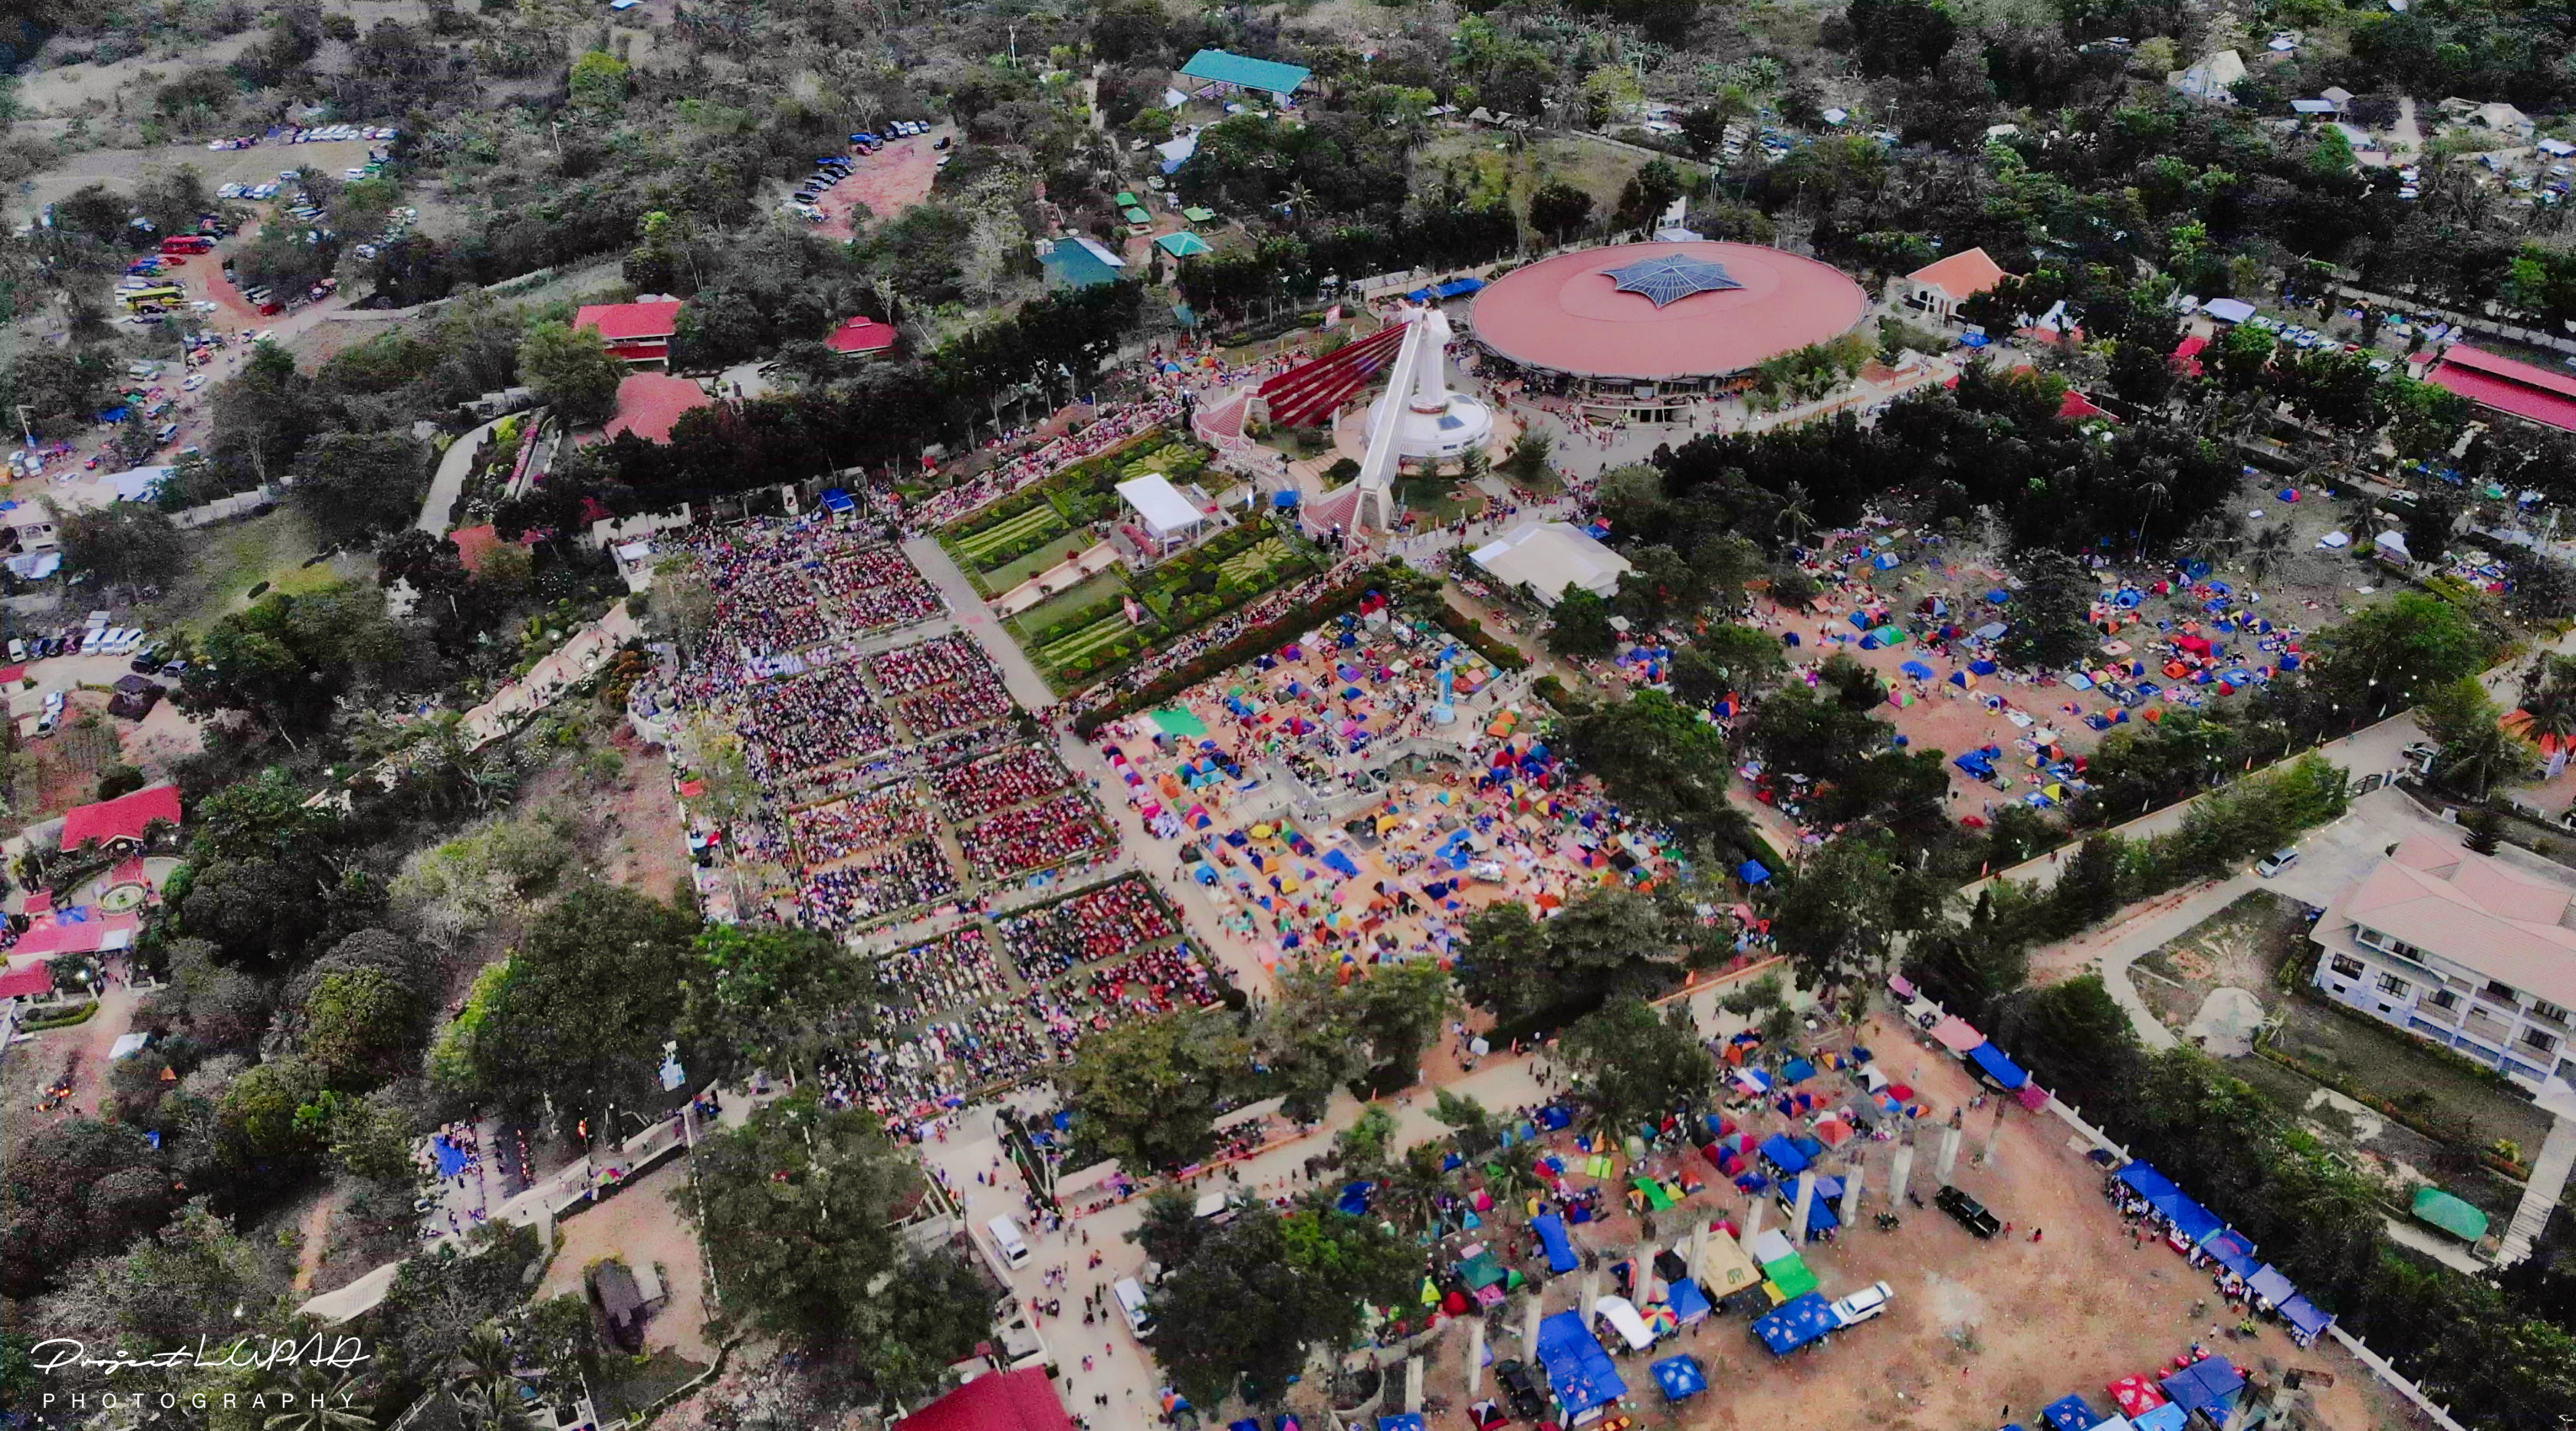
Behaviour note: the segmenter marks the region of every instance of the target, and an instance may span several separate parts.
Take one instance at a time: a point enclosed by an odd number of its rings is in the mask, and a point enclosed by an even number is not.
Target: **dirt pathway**
[[[308,1294],[322,1265],[327,1246],[327,1236],[336,1201],[335,1191],[327,1190],[315,1198],[299,1224],[300,1243],[297,1267],[292,1284],[294,1292],[300,1296]]]

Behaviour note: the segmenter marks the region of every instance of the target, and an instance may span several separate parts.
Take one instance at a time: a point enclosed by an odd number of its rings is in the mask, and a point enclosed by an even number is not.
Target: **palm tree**
[[[487,1323],[477,1327],[457,1353],[457,1359],[462,1364],[457,1380],[461,1383],[483,1383],[509,1380],[516,1355],[496,1324]]]
[[[458,1422],[469,1431],[535,1431],[535,1423],[519,1400],[516,1381],[480,1382],[450,1389],[448,1394]],[[328,1428],[313,1426],[293,1428],[293,1431],[356,1431],[356,1428]],[[280,1431],[272,1424],[266,1431]]]
[[[2285,524],[2265,528],[2256,533],[2246,549],[2247,566],[2254,580],[2259,583],[2289,554],[2291,533]]]
[[[1802,483],[1792,481],[1782,495],[1782,506],[1774,513],[1773,524],[1775,533],[1784,533],[1794,542],[1816,528],[1810,495]]]
[[[308,1368],[298,1376],[297,1407],[266,1417],[262,1431],[371,1431],[376,1424],[369,1407],[354,1400],[357,1379],[353,1373],[328,1384],[319,1369]]]

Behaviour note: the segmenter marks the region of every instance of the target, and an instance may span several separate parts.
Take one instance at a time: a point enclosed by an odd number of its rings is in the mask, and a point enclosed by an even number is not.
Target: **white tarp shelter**
[[[1582,530],[1561,520],[1525,526],[1471,553],[1471,561],[1502,584],[1526,588],[1543,605],[1553,606],[1569,584],[1605,598],[1616,591],[1619,578],[1631,570],[1631,563]]]
[[[1151,534],[1159,541],[1167,543],[1183,539],[1208,519],[1165,478],[1157,473],[1117,483],[1115,490],[1124,503],[1136,513]]]
[[[2215,321],[2239,325],[2254,316],[2255,309],[2250,303],[2231,298],[2211,299],[2202,305],[2202,311]]]
[[[1654,1339],[1635,1306],[1625,1298],[1605,1295],[1593,1304],[1594,1317],[1608,1322],[1631,1350],[1642,1351],[1653,1347]]]

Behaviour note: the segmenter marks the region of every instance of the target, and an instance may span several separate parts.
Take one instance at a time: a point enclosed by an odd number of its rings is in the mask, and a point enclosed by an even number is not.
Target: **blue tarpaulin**
[[[1345,1184],[1337,1195],[1336,1206],[1339,1211],[1354,1216],[1364,1215],[1368,1212],[1375,1184],[1369,1181],[1357,1180]]]
[[[2130,1419],[2131,1431],[2185,1431],[2189,1414],[2180,1406],[2168,1402]]]
[[[2172,1207],[2165,1210],[2187,1242],[2196,1244],[2204,1238],[2224,1229],[2224,1223],[2206,1208],[2186,1196],[2177,1196]]]
[[[1573,1271],[1580,1266],[1580,1260],[1574,1251],[1563,1218],[1556,1213],[1547,1213],[1532,1220],[1531,1227],[1542,1243],[1552,1272],[1562,1274]]]
[[[2018,1089],[2029,1081],[2029,1076],[1990,1041],[1971,1050],[1970,1057],[1986,1074],[2007,1090]]]
[[[2088,1431],[2104,1419],[2093,1412],[2081,1395],[2069,1395],[2042,1409],[2043,1420],[2055,1431]]]
[[[2295,1285],[2275,1266],[2266,1263],[2247,1283],[2253,1295],[2277,1307],[2298,1295]]]
[[[1833,1331],[1840,1321],[1820,1292],[1809,1292],[1793,1299],[1755,1321],[1754,1331],[1774,1355],[1784,1355]]]
[[[1787,1175],[1793,1176],[1808,1169],[1812,1165],[1807,1156],[1798,1150],[1785,1135],[1774,1133],[1763,1140],[1760,1146],[1760,1155]]]
[[[1767,882],[1771,877],[1771,873],[1757,861],[1747,860],[1738,867],[1737,876],[1748,885],[1756,885]]]
[[[1358,866],[1346,852],[1336,849],[1326,854],[1323,861],[1325,865],[1347,877],[1357,877],[1360,872]]]
[[[846,490],[837,488],[825,490],[821,495],[821,500],[826,509],[835,513],[856,511],[856,501]]]
[[[2245,1385],[2245,1379],[2224,1357],[2210,1356],[2161,1381],[2160,1386],[2171,1402],[2188,1412],[2199,1411],[2208,1414],[2212,1420],[2221,1420]]]
[[[1714,1308],[1693,1279],[1685,1278],[1671,1284],[1669,1303],[1680,1325],[1691,1325],[1709,1316]]]
[[[1586,1325],[1581,1313],[1570,1310],[1549,1316],[1541,1324],[1535,1351],[1552,1390],[1568,1418],[1579,1417],[1597,1408],[1611,1404],[1627,1393],[1610,1357]]]
[[[2175,1194],[2178,1190],[2172,1181],[2144,1161],[2134,1161],[2123,1167],[2117,1175],[2120,1180],[2138,1194],[2152,1202],[2160,1196]]]
[[[1684,1355],[1652,1363],[1651,1372],[1667,1401],[1678,1401],[1703,1392],[1708,1388],[1705,1372],[1696,1358]]]

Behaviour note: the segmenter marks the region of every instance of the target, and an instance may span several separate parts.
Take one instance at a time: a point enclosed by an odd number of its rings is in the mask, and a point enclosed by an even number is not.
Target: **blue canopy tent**
[[[2267,1263],[2248,1280],[2249,1291],[2256,1297],[2278,1308],[2299,1294],[2294,1284],[2274,1266]]]
[[[1244,1418],[1229,1423],[1226,1431],[1261,1431],[1260,1423],[1258,1418]]]
[[[2312,1339],[2321,1333],[2335,1318],[2319,1310],[2302,1293],[2279,1305],[2281,1314],[2302,1336]]]
[[[2134,1161],[2123,1167],[2116,1176],[2140,1196],[2152,1202],[2160,1196],[2174,1196],[2178,1191],[2172,1181],[2144,1161]]]
[[[2254,1257],[2254,1244],[2242,1234],[2231,1228],[2222,1228],[2217,1234],[2202,1240],[2198,1245],[2221,1265],[2240,1278],[2251,1278],[2261,1265]]]
[[[1573,1271],[1580,1266],[1580,1259],[1574,1251],[1563,1218],[1557,1213],[1547,1213],[1532,1220],[1531,1227],[1542,1243],[1552,1272],[1562,1274]]]
[[[845,489],[833,488],[824,491],[821,495],[822,502],[826,509],[837,515],[855,512],[857,505],[855,499]]]
[[[1569,1420],[1612,1403],[1626,1394],[1626,1387],[1609,1355],[1589,1330],[1581,1313],[1570,1310],[1549,1316],[1541,1323],[1535,1352],[1555,1396]]]
[[[1423,1415],[1416,1413],[1403,1413],[1378,1417],[1376,1423],[1378,1431],[1426,1431],[1426,1423]]]
[[[1899,668],[1904,675],[1917,679],[1931,679],[1935,674],[1934,669],[1927,664],[1918,660],[1908,660]]]
[[[2161,1381],[2160,1386],[2172,1404],[2180,1406],[2187,1412],[2202,1412],[2214,1422],[2221,1422],[2246,1384],[2245,1379],[2224,1357],[2210,1356]]]
[[[1356,1180],[1343,1185],[1336,1198],[1336,1207],[1338,1211],[1354,1216],[1364,1215],[1368,1212],[1375,1183],[1363,1180]]]
[[[1452,298],[1480,291],[1486,284],[1485,280],[1472,276],[1464,276],[1436,285],[1432,290],[1434,296],[1444,299]]]
[[[1327,853],[1322,863],[1346,877],[1357,877],[1360,871],[1354,860],[1344,851],[1337,849]]]
[[[2043,1408],[2041,1414],[2044,1421],[2054,1431],[2089,1431],[2104,1419],[2094,1413],[2081,1395],[2071,1394]]]
[[[2130,1419],[2132,1431],[2185,1431],[2188,1421],[2188,1411],[2174,1403],[2168,1402]]]
[[[1986,1075],[2007,1090],[2017,1090],[2029,1081],[2029,1076],[1990,1041],[1971,1050],[1970,1057]]]
[[[1679,1401],[1707,1391],[1707,1381],[1704,1369],[1695,1357],[1680,1355],[1653,1363],[1650,1369],[1667,1402]]]
[[[1782,1078],[1787,1084],[1795,1085],[1814,1077],[1817,1072],[1816,1065],[1802,1057],[1793,1057],[1786,1062],[1781,1071]]]
[[[1798,1150],[1785,1135],[1774,1133],[1765,1138],[1758,1148],[1761,1157],[1775,1166],[1786,1176],[1793,1176],[1808,1169],[1812,1165],[1807,1156]]]
[[[1568,1127],[1572,1121],[1570,1111],[1562,1105],[1550,1104],[1538,1109],[1534,1120],[1543,1128],[1549,1131],[1560,1131]]]
[[[1754,1330],[1774,1355],[1783,1355],[1835,1330],[1840,1321],[1820,1292],[1808,1292],[1793,1299],[1753,1322]]]
[[[1301,493],[1294,491],[1281,491],[1273,494],[1272,503],[1275,510],[1293,509],[1299,504]]]
[[[2178,1196],[2167,1213],[2187,1242],[2196,1245],[2203,1239],[2225,1229],[2223,1222],[2207,1209],[2187,1196]]]
[[[1736,871],[1738,878],[1748,885],[1758,885],[1771,880],[1771,872],[1757,861],[1747,860],[1740,865]]]
[[[1679,1325],[1688,1326],[1705,1319],[1713,1313],[1713,1307],[1706,1295],[1693,1279],[1685,1278],[1670,1283],[1669,1303]]]

